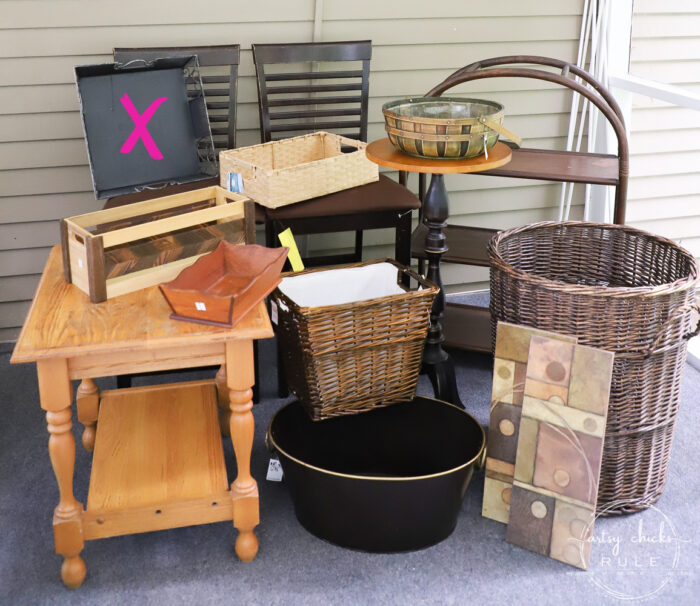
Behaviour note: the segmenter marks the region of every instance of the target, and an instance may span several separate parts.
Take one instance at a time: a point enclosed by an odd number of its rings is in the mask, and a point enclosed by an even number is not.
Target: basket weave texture
[[[635,512],[649,507],[663,494],[674,429],[680,401],[680,385],[686,358],[687,340],[699,332],[700,325],[694,326],[699,308],[695,293],[698,277],[698,266],[692,255],[670,240],[625,226],[577,222],[543,222],[501,232],[490,241],[492,335],[495,339],[496,321],[506,321],[578,337],[580,343],[614,352],[615,357],[597,506],[599,512],[605,515]]]
[[[460,106],[472,105],[490,109],[484,112],[495,123],[502,124],[504,119],[504,109],[502,105],[489,101],[478,99],[436,98],[419,98],[414,100],[406,99],[406,103],[392,102],[385,104],[382,109],[385,121],[385,129],[390,140],[395,147],[407,154],[420,157],[435,158],[470,158],[485,154],[483,148],[490,149],[498,142],[499,133],[479,121],[479,115],[464,117],[457,113],[449,117],[435,118],[409,113],[401,114],[409,109],[413,101],[445,106],[444,114],[449,114],[450,101],[455,102]]]
[[[364,412],[379,407],[412,399],[415,394],[431,307],[439,288],[409,269],[389,259],[337,267],[359,267],[377,263],[390,263],[397,267],[397,282],[407,292],[347,304],[312,307],[300,307],[278,288],[270,295],[278,310],[278,331],[286,379],[292,393],[298,398],[313,420]],[[408,290],[400,281],[405,274],[420,284],[420,290]],[[282,278],[329,269],[316,269],[294,273],[282,274]]]
[[[248,147],[220,152],[220,185],[226,189],[227,173],[241,173],[245,194],[264,207],[275,208],[365,184],[378,181],[378,166],[367,158],[365,153],[366,143],[327,132],[318,132],[310,134]],[[356,151],[343,154],[342,147],[353,147]]]

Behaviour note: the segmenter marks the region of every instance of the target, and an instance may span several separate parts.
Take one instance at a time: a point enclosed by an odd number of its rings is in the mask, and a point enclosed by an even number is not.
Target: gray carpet
[[[455,532],[446,541],[422,551],[395,555],[368,554],[337,548],[310,535],[296,522],[286,485],[264,480],[268,457],[262,440],[269,418],[284,403],[275,398],[272,341],[261,345],[263,402],[254,408],[257,426],[253,454],[253,473],[259,482],[261,499],[260,552],[255,562],[244,564],[233,555],[234,529],[224,523],[87,542],[83,554],[88,570],[84,585],[76,591],[66,590],[60,582],[60,557],[54,554],[50,520],[58,495],[49,460],[44,417],[39,407],[34,365],[9,366],[9,353],[0,354],[0,372],[2,423],[0,430],[0,604],[210,604],[466,604],[606,604],[623,602],[612,596],[635,597],[654,592],[647,602],[657,604],[697,604],[700,582],[696,568],[700,560],[698,497],[700,489],[697,461],[697,429],[700,425],[700,371],[687,367],[667,488],[656,509],[622,518],[599,519],[594,535],[607,543],[593,545],[591,569],[587,573],[505,543],[505,526],[480,517],[483,475],[475,475],[464,502]],[[487,424],[491,362],[489,357],[456,352],[459,390],[468,407],[481,423]],[[76,496],[85,502],[91,458],[78,445],[75,478]],[[425,378],[421,377],[420,393],[431,394]],[[611,546],[616,536],[621,541],[617,559]],[[232,467],[232,448],[226,443],[226,456]],[[181,378],[198,379],[202,373],[188,373]],[[78,441],[81,429],[76,422],[73,430]],[[101,384],[113,388],[111,378]],[[645,544],[634,538],[647,537]]]

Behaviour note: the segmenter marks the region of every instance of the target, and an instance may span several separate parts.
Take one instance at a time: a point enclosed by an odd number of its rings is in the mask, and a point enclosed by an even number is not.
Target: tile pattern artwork
[[[590,556],[590,538],[593,529],[613,362],[613,353],[537,335],[531,337],[522,404],[512,490],[510,496],[510,513],[506,541],[586,570]]]
[[[486,462],[486,473],[482,511],[482,516],[508,524],[511,493],[521,421],[521,413],[525,388],[531,336],[536,335],[546,337],[555,342],[559,340],[571,344],[576,343],[576,338],[552,333],[509,323],[499,322],[497,330],[488,441],[488,454]],[[549,390],[560,389],[557,393],[566,392],[566,386],[544,383]],[[540,389],[537,393],[543,396],[549,393]]]

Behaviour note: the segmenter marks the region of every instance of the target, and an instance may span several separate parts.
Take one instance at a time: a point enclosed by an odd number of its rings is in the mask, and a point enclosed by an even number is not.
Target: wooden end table
[[[431,309],[430,324],[423,356],[423,369],[429,376],[437,398],[463,407],[457,388],[453,361],[441,347],[444,340],[442,325],[445,303],[440,270],[441,256],[448,251],[444,230],[449,213],[448,198],[443,175],[453,173],[475,173],[503,166],[511,160],[512,152],[508,146],[499,142],[488,151],[488,158],[481,156],[464,160],[432,159],[413,157],[398,151],[386,137],[371,143],[365,148],[368,159],[382,166],[406,172],[432,173],[431,181],[422,204],[423,222],[427,229],[425,240],[425,250],[428,261],[427,278],[439,286],[440,290]]]
[[[236,555],[245,562],[255,558],[259,545],[253,530],[259,522],[258,488],[249,470],[253,440],[252,387],[254,382],[253,341],[274,336],[263,301],[233,329],[169,320],[170,309],[156,286],[91,305],[86,295],[63,279],[60,246],[51,251],[31,307],[12,356],[11,363],[36,362],[41,407],[46,411],[49,436],[49,453],[60,495],[53,519],[55,549],[64,559],[60,573],[65,585],[74,589],[82,584],[87,570],[80,555],[86,540],[228,520],[240,531],[235,543]],[[99,392],[94,377],[214,365],[222,364],[215,379]],[[86,508],[75,498],[73,490],[75,443],[71,430],[72,379],[82,379],[76,395],[78,420],[84,425],[82,442],[87,451],[94,451]],[[237,478],[228,486],[220,432],[231,437],[237,463]]]

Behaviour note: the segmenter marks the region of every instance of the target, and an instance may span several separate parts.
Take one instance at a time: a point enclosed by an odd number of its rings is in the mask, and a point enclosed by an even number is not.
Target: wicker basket
[[[410,269],[388,259],[317,270],[283,274],[283,283],[271,295],[274,321],[276,308],[278,315],[278,333],[287,383],[294,394],[302,403],[313,420],[361,412],[414,398],[431,307],[439,288]],[[325,272],[329,274],[354,268],[362,268],[386,262],[396,268],[396,294],[342,304],[313,307],[300,306],[283,292],[285,278]],[[419,290],[410,290],[401,282],[406,275],[419,283]],[[361,278],[349,278],[358,284]],[[341,274],[346,280],[349,274]]]
[[[366,143],[327,132],[318,132],[258,145],[220,152],[220,185],[226,189],[228,172],[242,174],[244,193],[264,207],[275,208],[372,182],[378,181],[378,166],[367,158],[365,153]],[[353,147],[356,151],[344,153],[341,147]]]
[[[498,233],[490,242],[491,278],[491,311],[494,335],[496,322],[501,320],[577,336],[580,343],[614,352],[615,358],[597,507],[604,514],[628,513],[648,508],[660,497],[664,488],[675,422],[680,400],[680,384],[686,357],[687,342],[700,328],[693,326],[699,303],[694,299],[699,267],[692,255],[671,241],[639,230],[623,226],[576,222],[543,222]]]

